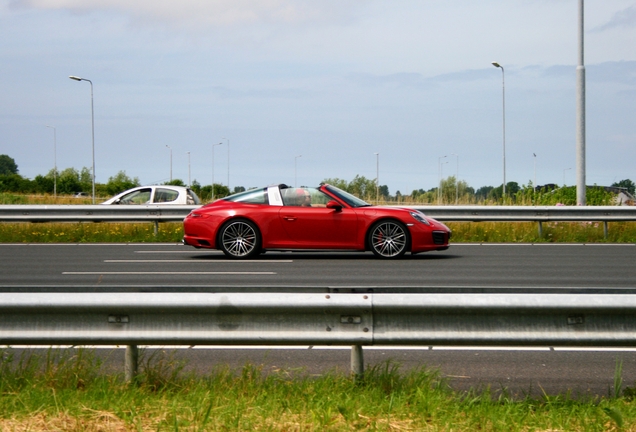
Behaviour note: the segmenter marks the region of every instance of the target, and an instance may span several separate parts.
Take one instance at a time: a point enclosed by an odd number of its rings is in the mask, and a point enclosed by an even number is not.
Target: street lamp
[[[566,183],[565,178],[566,171],[573,169],[571,168],[567,168],[563,170],[563,184],[565,187]]]
[[[294,161],[295,179],[294,187],[297,187],[297,159],[303,156],[301,155],[297,155],[299,156],[295,156]]]
[[[536,171],[536,157],[537,157],[536,153],[533,153],[534,165],[534,189],[536,192],[537,188]]]
[[[577,205],[586,205],[586,114],[585,77],[584,54],[584,0],[579,0],[578,15],[578,64],[576,70],[576,186]]]
[[[75,76],[69,76],[70,79],[77,81],[85,81],[90,83],[91,91],[91,107],[92,141],[92,203],[95,204],[95,155],[94,132],[94,115],[93,92],[93,84],[91,80]]]
[[[173,179],[172,172],[172,148],[168,145],[165,146],[170,150],[170,182],[172,182],[172,177]]]
[[[376,199],[378,205],[379,203],[379,152],[377,152],[373,154],[377,155],[376,156]]]
[[[46,125],[47,128],[49,128],[53,129],[54,135],[54,198],[56,198],[57,197],[56,188],[57,168],[56,161],[56,128],[52,126]]]
[[[214,167],[215,163],[214,152],[214,147],[217,146],[224,144],[222,143],[212,144],[212,184],[211,189],[212,187],[211,194],[211,200],[214,200],[215,193],[214,190]]]
[[[502,107],[503,123],[502,121],[503,127],[503,191],[502,196],[505,200],[506,190],[506,156],[505,152],[506,148],[505,143],[505,77],[504,68],[497,62],[492,62],[492,65],[498,68],[501,68],[502,74]]]
[[[443,180],[443,165],[450,163],[447,161],[440,163],[440,174]],[[440,183],[440,204],[442,203],[443,199],[442,187],[441,186],[443,181],[441,182]]]
[[[230,142],[228,138],[223,138],[221,139],[227,140],[227,181],[228,191],[230,191]]]
[[[442,180],[442,171],[441,167],[442,165],[441,160],[447,157],[446,154],[445,156],[439,157],[438,160],[438,178],[439,182],[438,191],[438,204],[442,203],[441,202],[441,198]]]
[[[188,156],[188,186],[191,187],[191,172],[190,155],[190,151],[186,152]]]
[[[455,178],[456,188],[456,201],[455,203],[457,206],[458,202],[458,195],[459,187],[458,172],[459,162],[459,158],[458,154],[454,154],[454,153],[450,155],[452,155],[456,156],[456,174]]]

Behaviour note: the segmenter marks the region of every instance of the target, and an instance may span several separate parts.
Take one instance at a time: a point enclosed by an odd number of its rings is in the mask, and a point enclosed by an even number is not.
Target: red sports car
[[[445,225],[413,209],[394,207],[372,206],[359,198],[326,183],[317,188],[306,187],[296,188],[281,184],[239,193],[216,201],[193,210],[184,220],[184,244],[200,248],[221,249],[229,258],[249,258],[269,250],[334,250],[371,251],[377,256],[383,258],[400,258],[408,251],[414,254],[427,251],[448,249],[451,232]]]

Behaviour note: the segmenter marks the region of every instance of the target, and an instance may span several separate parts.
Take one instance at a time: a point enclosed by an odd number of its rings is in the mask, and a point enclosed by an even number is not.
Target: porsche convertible
[[[281,184],[246,191],[220,199],[191,211],[184,220],[184,244],[199,248],[220,249],[229,258],[250,258],[270,250],[333,250],[372,251],[377,257],[390,259],[402,257],[406,252],[415,253],[448,249],[451,232],[445,225],[414,209],[371,205],[360,199],[332,185],[323,184],[316,188],[310,187],[297,188]]]

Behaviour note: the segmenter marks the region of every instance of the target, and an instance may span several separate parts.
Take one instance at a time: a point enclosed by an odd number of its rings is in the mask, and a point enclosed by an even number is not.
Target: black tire
[[[227,257],[235,259],[247,258],[251,258],[257,255],[261,252],[261,238],[260,233],[256,225],[249,221],[241,219],[232,220],[223,225],[219,233],[219,247]]]
[[[402,257],[410,247],[410,234],[406,226],[399,222],[394,220],[384,220],[373,225],[368,234],[368,243],[371,250],[377,257],[388,259],[393,259]]]

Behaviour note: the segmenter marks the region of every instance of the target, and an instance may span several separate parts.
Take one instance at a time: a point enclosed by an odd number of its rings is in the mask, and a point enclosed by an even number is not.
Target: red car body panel
[[[184,244],[200,248],[220,249],[218,242],[218,234],[221,227],[227,222],[238,218],[249,221],[256,225],[260,234],[262,250],[275,249],[288,250],[292,249],[355,250],[359,251],[370,250],[368,243],[368,232],[378,221],[391,220],[398,221],[409,229],[410,241],[407,250],[413,253],[447,249],[449,245],[450,231],[445,225],[431,218],[425,217],[426,224],[415,219],[411,213],[415,212],[424,217],[421,213],[407,208],[376,206],[353,207],[323,185],[316,189],[333,199],[342,208],[336,209],[323,206],[313,207],[245,203],[221,199],[192,211],[184,220]],[[432,232],[438,232],[435,240]]]

